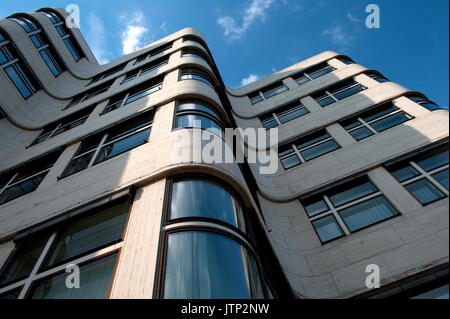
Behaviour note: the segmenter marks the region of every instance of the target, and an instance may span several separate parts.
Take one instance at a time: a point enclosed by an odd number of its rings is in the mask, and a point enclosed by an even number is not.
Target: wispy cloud
[[[140,48],[143,44],[144,38],[149,31],[145,25],[144,13],[137,11],[130,17],[126,15],[121,16],[120,19],[121,21],[125,22],[125,29],[121,32],[122,52],[124,54],[129,54],[135,51]]]
[[[242,79],[241,84],[243,86],[245,86],[252,83],[258,81],[260,77],[258,75],[254,74],[251,74],[247,77]]]
[[[345,50],[353,43],[354,37],[345,32],[345,30],[340,26],[338,25],[331,28],[324,30],[322,34],[325,37],[330,38],[331,42],[335,45],[340,47],[340,50]]]
[[[162,32],[167,33],[167,23],[164,21],[159,28]]]
[[[111,53],[106,50],[106,33],[103,21],[96,15],[92,11],[89,15],[88,20],[89,31],[88,32],[86,38],[94,55],[95,55],[97,59],[100,64],[105,64],[111,61]]]
[[[362,21],[362,20],[358,18],[353,16],[351,12],[348,12],[347,14],[347,18],[348,18],[350,22],[355,23],[361,23]]]
[[[217,19],[218,24],[223,27],[225,35],[230,37],[236,39],[240,38],[249,28],[253,23],[255,19],[259,18],[264,21],[265,15],[265,11],[270,7],[274,0],[253,0],[249,7],[245,8],[245,13],[243,17],[242,25],[238,26],[233,18],[229,16],[224,16]]]

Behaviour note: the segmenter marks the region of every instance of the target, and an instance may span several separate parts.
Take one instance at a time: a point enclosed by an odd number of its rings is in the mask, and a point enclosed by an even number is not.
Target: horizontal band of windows
[[[64,110],[74,106],[92,98],[108,91],[112,85],[114,81],[115,80],[111,80],[109,81],[89,90],[86,91],[76,95],[71,101],[64,109]]]
[[[173,41],[166,43],[161,45],[156,48],[137,57],[135,62],[134,64],[140,63],[144,61],[165,51],[172,48],[173,44]]]
[[[202,71],[197,69],[184,69],[180,71],[180,81],[185,80],[197,80],[202,82],[206,84],[215,90],[216,90],[216,85],[215,87],[214,82],[209,75]]]
[[[282,82],[278,82],[273,84],[272,84],[248,95],[250,101],[253,105],[280,94],[288,90],[288,89]]]
[[[311,97],[316,100],[316,101],[320,106],[325,107],[329,105],[344,99],[348,97],[358,93],[366,89],[367,88],[360,84],[352,78],[351,79],[345,80],[331,86],[326,89],[320,91],[315,93],[311,94]]]
[[[279,126],[279,125],[284,124],[295,119],[303,116],[310,113],[298,100],[293,102],[279,108],[272,112],[268,114],[262,115],[260,118],[262,124],[264,128],[268,129]]]
[[[141,68],[128,73],[127,73],[125,78],[122,82],[121,84],[127,83],[137,78],[153,71],[159,68],[168,64],[168,58],[169,57],[165,56],[160,59],[153,61],[150,63]]]
[[[103,72],[95,76],[86,86],[88,86],[99,81],[107,78],[113,75],[118,73],[123,70],[127,66],[128,62],[125,62],[113,68]]]

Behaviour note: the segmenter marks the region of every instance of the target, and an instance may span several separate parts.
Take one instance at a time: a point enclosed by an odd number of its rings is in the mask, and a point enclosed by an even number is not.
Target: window
[[[72,218],[67,222],[60,224],[53,229],[48,229],[17,240],[16,248],[3,268],[0,277],[0,294],[9,294],[14,293],[16,298],[49,299],[98,299],[107,298],[113,277],[118,251],[121,247],[126,224],[131,203],[131,199],[128,195],[122,197],[108,204],[96,208]],[[67,276],[65,269],[68,264],[76,264],[80,266],[80,277],[82,283],[78,289],[68,289],[65,283]]]
[[[348,65],[356,63],[353,60],[347,57],[338,57],[337,59],[342,62]]]
[[[282,93],[288,90],[288,89],[282,82],[278,82],[278,83],[273,84],[262,89],[260,91],[249,94],[249,98],[251,102],[253,105],[277,95]]]
[[[161,45],[156,48],[137,57],[135,62],[134,64],[140,63],[146,60],[163,52],[171,48],[172,48],[173,42],[172,40],[171,42]]]
[[[180,71],[180,81],[185,80],[197,80],[202,82],[214,89],[216,89],[214,85],[214,81],[204,72],[197,69],[185,69]]]
[[[28,98],[40,89],[39,85],[36,78],[17,50],[14,44],[0,33],[0,64],[2,68],[24,98]]]
[[[222,137],[224,128],[222,123],[224,122],[221,118],[212,108],[201,103],[185,101],[179,103],[176,110],[175,127],[178,128],[199,128],[210,131]],[[198,121],[197,123],[194,121]]]
[[[12,170],[0,174],[0,205],[32,192],[36,190],[60,155],[62,150],[58,150],[51,153],[31,161]]]
[[[394,106],[393,102],[388,102],[388,103],[381,105],[345,120],[341,121],[340,124],[358,141],[359,141],[375,134],[381,132],[410,120],[413,118],[406,113]]]
[[[91,81],[87,86],[107,78],[121,71],[126,67],[127,63],[123,63],[113,68],[101,73],[94,77]]]
[[[324,128],[313,133],[307,135],[279,147],[279,157],[282,164],[285,169],[289,169],[295,166],[299,165],[340,148],[340,147]]]
[[[335,69],[326,62],[313,67],[306,70],[295,76],[294,75],[294,80],[300,85],[322,76],[335,70]]]
[[[112,80],[108,82],[100,85],[75,96],[72,100],[65,108],[66,109],[67,109],[83,102],[103,93],[107,92],[112,85],[114,81]]]
[[[187,42],[190,41],[196,43],[205,48],[206,48],[206,44],[203,41],[203,40],[195,36],[184,36],[183,38],[183,42]]]
[[[122,83],[126,83],[137,78],[153,71],[159,68],[168,64],[168,58],[167,56],[160,59],[151,62],[141,68],[137,70],[134,70],[126,74],[126,76]]]
[[[264,286],[256,260],[246,247],[229,237],[210,231],[184,231],[167,234],[167,253],[165,263],[165,271],[163,283],[163,291],[162,298],[167,299],[260,299],[265,298]]]
[[[449,153],[448,144],[401,161],[397,163],[388,164],[387,168],[393,175],[423,206],[449,196]]]
[[[172,221],[182,218],[208,218],[221,221],[239,229],[246,233],[246,225],[243,208],[237,199],[228,191],[213,181],[199,179],[197,180],[181,180],[173,182],[172,187],[169,215],[169,220]]]
[[[66,26],[64,21],[59,16],[59,15],[51,11],[40,11],[50,19],[64,43],[76,62],[77,62],[84,57],[83,52],[75,39],[69,30]]]
[[[129,151],[148,142],[150,133],[153,116],[153,112],[147,112],[139,116],[134,117],[116,125],[110,129],[100,132],[82,140],[81,145],[76,154],[69,164],[62,176],[63,178],[71,175],[86,169]]]
[[[407,97],[411,100],[415,102],[425,108],[431,111],[437,110],[440,109],[444,109],[433,102],[429,101],[428,99],[418,95],[408,95]]]
[[[66,117],[54,123],[45,126],[42,132],[33,142],[30,147],[43,142],[51,138],[61,134],[72,129],[85,123],[95,106],[94,105],[80,111]]]
[[[309,113],[309,112],[299,101],[295,101],[277,109],[272,113],[261,116],[260,119],[264,128],[269,129],[273,128],[286,123],[295,119],[303,116]]]
[[[348,97],[358,93],[366,89],[366,88],[357,82],[353,79],[349,79],[338,83],[332,86],[325,90],[320,91],[311,95],[315,99],[317,103],[323,107],[325,107],[329,105],[344,99]]]
[[[205,57],[204,53],[199,50],[193,49],[189,48],[191,49],[183,49],[181,53],[181,57],[194,57],[199,58],[203,60],[208,63],[209,63],[207,58]]]
[[[318,236],[323,244],[347,235],[382,221],[393,217],[399,214],[384,197],[382,193],[364,176],[351,181],[347,182],[316,195],[301,198],[300,200]]]
[[[145,97],[162,89],[163,85],[164,77],[163,75],[159,76],[132,88],[127,92],[116,95],[110,98],[108,103],[104,110],[102,111],[101,116],[115,110],[140,99]]]
[[[14,21],[21,25],[22,27],[29,36],[30,40],[31,40],[52,73],[56,77],[66,70],[64,64],[54,48],[48,39],[48,38],[44,31],[35,24],[34,22],[27,18],[19,16],[20,17],[8,18]]]
[[[389,80],[380,74],[375,72],[369,72],[364,74],[379,82],[380,83],[389,82]]]

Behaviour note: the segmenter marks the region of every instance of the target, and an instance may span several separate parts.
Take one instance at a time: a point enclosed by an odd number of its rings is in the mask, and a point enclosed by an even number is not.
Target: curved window
[[[215,89],[215,87],[212,83],[214,82],[203,72],[198,70],[189,69],[187,70],[183,70],[181,71],[180,80],[197,80],[202,82],[206,84],[212,88]]]
[[[246,230],[244,214],[240,204],[230,193],[221,187],[209,181],[197,180],[186,180],[173,182],[172,189],[169,219],[173,220],[181,218],[194,217],[199,217],[216,219],[231,225],[245,232]]]
[[[440,109],[444,109],[435,103],[428,100],[428,99],[418,95],[409,95],[408,98],[413,101],[425,108],[431,111],[437,110]]]
[[[40,11],[50,19],[58,33],[76,62],[78,62],[83,56],[84,58],[83,52],[69,30],[66,26],[64,21],[56,13],[49,11]]]
[[[39,85],[34,75],[24,61],[13,43],[0,33],[0,65],[21,94],[25,100],[40,89]]]
[[[205,61],[206,62],[208,62],[207,59],[201,51],[193,49],[183,49],[181,55],[181,57],[194,57],[199,58]]]
[[[163,286],[163,298],[168,299],[260,299],[265,297],[262,281],[256,260],[243,245],[228,237],[207,231],[184,231],[169,234],[167,240],[167,253]]]
[[[177,107],[175,123],[175,128],[200,128],[209,131],[222,137],[223,135],[223,127],[221,118],[210,108],[204,105],[193,102],[181,102]]]
[[[49,68],[52,73],[55,77],[59,76],[61,73],[65,71],[65,67],[61,59],[52,45],[44,31],[35,24],[34,22],[27,18],[19,16],[21,17],[8,18],[18,23],[23,28],[38,51],[42,58]]]

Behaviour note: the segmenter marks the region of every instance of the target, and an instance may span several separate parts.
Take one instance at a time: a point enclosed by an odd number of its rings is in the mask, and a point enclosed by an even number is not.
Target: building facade
[[[0,21],[0,298],[329,298],[448,297],[448,195],[448,112],[430,101],[425,95],[390,81],[380,73],[357,64],[347,56],[328,51],[239,89],[226,88],[201,32],[188,27],[108,64],[99,65],[79,30],[65,27],[66,12],[61,9],[44,8],[32,13],[16,14]],[[195,158],[205,141],[196,146],[192,138],[200,130],[222,138],[227,128],[278,130],[277,169],[274,174],[260,174],[261,164],[246,160],[203,162]],[[79,288],[71,288],[69,283],[75,284],[78,270]],[[380,288],[375,287],[378,273]]]

